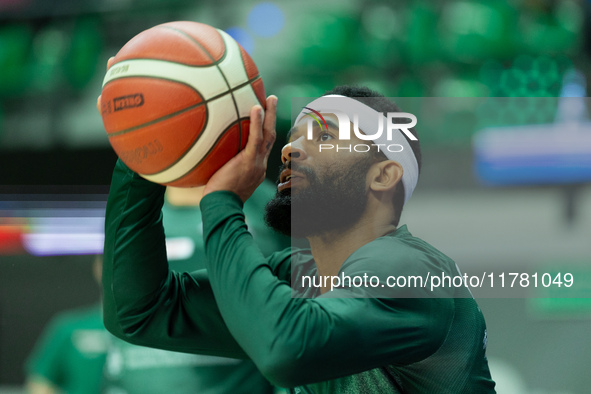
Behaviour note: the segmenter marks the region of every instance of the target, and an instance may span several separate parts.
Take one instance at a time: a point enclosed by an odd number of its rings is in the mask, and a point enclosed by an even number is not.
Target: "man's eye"
[[[326,141],[333,138],[331,134],[324,132],[326,133],[321,133],[319,136],[319,140],[322,141]]]

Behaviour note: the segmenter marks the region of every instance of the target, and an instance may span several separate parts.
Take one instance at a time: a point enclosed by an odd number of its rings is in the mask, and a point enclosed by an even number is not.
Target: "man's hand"
[[[212,176],[205,187],[203,196],[215,191],[224,190],[234,192],[245,202],[265,178],[268,158],[276,137],[275,125],[276,121],[277,97],[272,95],[267,98],[266,105],[266,115],[260,105],[253,106],[250,113],[250,125],[248,141],[244,149],[229,161]]]
[[[101,106],[101,96],[103,95],[99,95],[97,99],[96,105],[97,107],[98,112],[102,115]],[[110,67],[111,67],[115,60],[115,57],[113,56],[108,59],[106,70],[108,71]]]

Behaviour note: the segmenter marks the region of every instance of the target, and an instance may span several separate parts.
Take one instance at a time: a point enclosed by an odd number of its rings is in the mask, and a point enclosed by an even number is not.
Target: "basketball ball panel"
[[[242,62],[239,45],[233,38],[221,30],[220,32],[226,44],[226,56],[219,64],[220,69],[231,88],[238,86],[247,82],[248,78]]]
[[[250,112],[253,106],[260,103],[255,93],[250,84],[247,84],[239,89],[235,90],[233,94],[238,108],[239,118],[250,118]],[[260,104],[264,106],[265,100]]]
[[[169,61],[194,66],[204,66],[212,64],[211,56],[199,45],[198,45],[189,37],[177,30],[156,26],[138,34],[122,47],[115,57],[116,63],[126,60],[133,59],[155,59]]]
[[[206,109],[203,105],[181,114],[143,128],[126,133],[110,137],[109,140],[114,150],[124,163],[134,171],[141,174],[152,174],[161,172],[173,165],[193,146],[194,142],[199,136],[207,119]]]
[[[266,93],[265,91],[263,82],[261,78],[260,77],[251,83],[251,87],[254,92],[256,97],[259,102],[265,109],[266,105]]]
[[[194,41],[199,43],[212,59],[212,61],[217,62],[224,56],[225,50],[225,43],[219,31],[213,27],[202,23],[186,21],[178,21],[163,24],[156,27],[158,27],[175,29],[184,33]]]
[[[245,70],[247,77],[249,80],[254,78],[258,76],[259,72],[254,62],[242,46],[239,46],[241,57]]]
[[[185,155],[178,160],[174,165],[159,173],[144,177],[152,182],[164,184],[180,178],[187,174],[212,148],[219,139],[222,132],[232,124],[238,120],[231,94],[227,94],[207,103],[208,120],[198,140]],[[232,147],[232,152],[236,153],[235,147]]]
[[[227,91],[227,85],[217,66],[199,67],[193,67],[180,64],[157,60],[139,59],[132,59],[117,64],[111,67],[107,73],[103,81],[103,87],[112,82],[118,79],[133,77],[155,77],[180,82],[192,87],[200,93],[204,100],[220,95]]]
[[[228,161],[235,156],[238,152],[237,148],[240,129],[239,124],[235,123],[228,128],[213,148],[199,164],[186,175],[181,178],[165,184],[170,186],[185,187],[201,186],[206,184],[210,177]]]
[[[203,102],[202,98],[197,91],[190,87],[178,82],[154,78],[135,77],[116,80],[106,85],[102,92],[101,98],[103,123],[108,135],[114,133],[154,121]]]

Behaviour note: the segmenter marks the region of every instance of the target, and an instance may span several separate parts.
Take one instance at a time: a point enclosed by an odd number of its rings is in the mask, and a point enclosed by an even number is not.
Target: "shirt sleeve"
[[[335,290],[315,299],[292,298],[289,282],[278,279],[247,231],[239,197],[232,193],[220,191],[205,196],[201,202],[204,225],[204,236],[210,282],[220,311],[230,332],[248,355],[268,379],[279,386],[290,387],[332,379],[391,364],[406,364],[420,360],[434,353],[444,340],[453,314],[453,301],[445,298],[398,299],[352,298],[346,289]]]
[[[119,160],[115,167],[106,211],[104,256],[102,281],[104,320],[106,328],[115,335],[134,344],[179,351],[238,358],[248,357],[229,332],[220,314],[211,290],[207,273],[203,270],[190,273],[169,272],[167,258],[161,210],[163,204],[165,187],[147,181],[129,169]]]

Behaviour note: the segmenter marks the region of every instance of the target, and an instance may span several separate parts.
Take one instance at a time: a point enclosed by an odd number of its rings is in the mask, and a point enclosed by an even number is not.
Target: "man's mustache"
[[[299,164],[292,162],[294,161],[289,160],[284,163],[285,164],[280,165],[279,171],[279,175],[283,170],[289,169],[293,171],[298,172],[304,175],[308,178],[312,178],[315,179],[316,175],[315,171],[307,167],[299,165]],[[277,184],[279,184],[280,183],[280,174],[277,179]]]

